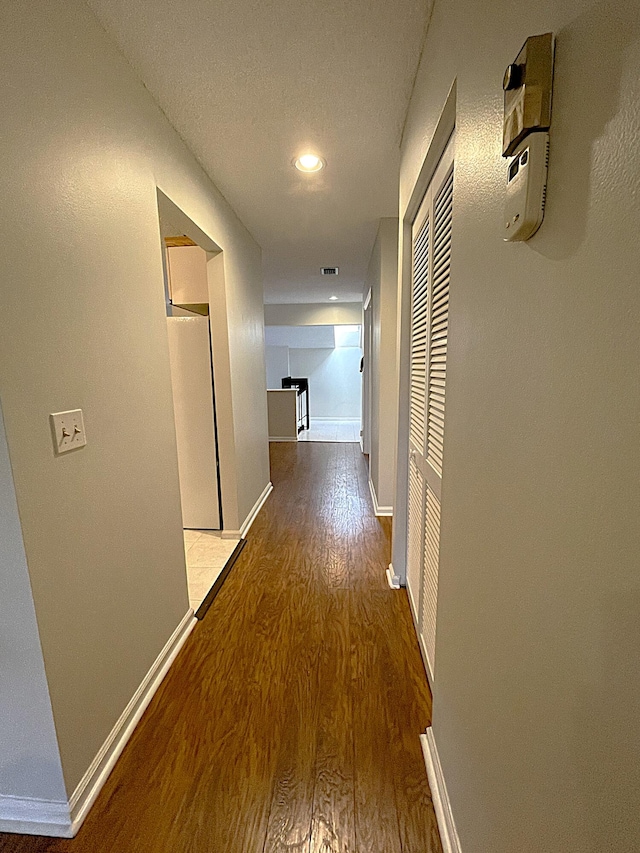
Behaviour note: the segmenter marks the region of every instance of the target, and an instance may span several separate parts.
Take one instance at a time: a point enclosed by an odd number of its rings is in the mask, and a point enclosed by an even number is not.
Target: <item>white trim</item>
[[[411,223],[417,214],[419,207],[448,144],[449,140],[455,129],[457,116],[457,79],[454,79],[446,98],[427,151],[409,198],[406,204],[402,219],[406,222]]]
[[[391,562],[386,570],[386,574],[387,580],[389,585],[391,589],[397,590],[401,588],[400,577],[395,574],[392,563]]]
[[[297,442],[298,440],[297,436],[293,437],[294,436],[286,436],[282,437],[270,436],[268,437],[269,442]]]
[[[221,538],[226,539],[245,539],[255,519],[273,490],[273,484],[269,482],[256,502],[240,529],[236,531],[230,530],[223,530],[221,533]]]
[[[180,622],[151,667],[70,798],[69,806],[72,820],[71,837],[76,835],[136,726],[197,621],[191,607]]]
[[[451,805],[436,745],[432,727],[430,727],[420,737],[433,803],[441,838],[443,853],[461,853],[461,847],[452,812]]]
[[[6,832],[68,838],[76,835],[136,726],[197,621],[191,608],[190,608],[167,642],[129,702],[76,788],[68,802],[22,798],[0,795],[0,832]]]
[[[71,838],[73,834],[69,804],[65,801],[53,801],[0,795],[0,832],[50,836],[54,837]]]
[[[393,516],[393,506],[379,506],[373,483],[369,476],[368,482],[372,500],[374,513],[377,517],[386,517]]]

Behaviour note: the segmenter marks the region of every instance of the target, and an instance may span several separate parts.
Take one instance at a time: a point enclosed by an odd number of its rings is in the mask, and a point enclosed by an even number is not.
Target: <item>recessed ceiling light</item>
[[[338,297],[334,295],[329,297],[330,301],[337,301]]]
[[[295,167],[300,171],[308,173],[319,172],[325,165],[325,161],[317,155],[309,153],[301,156],[294,160]]]

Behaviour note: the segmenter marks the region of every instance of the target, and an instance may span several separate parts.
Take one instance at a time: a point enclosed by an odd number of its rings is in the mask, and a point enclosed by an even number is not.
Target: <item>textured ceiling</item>
[[[89,0],[90,6],[119,45],[156,100],[263,249],[266,302],[322,302],[334,293],[343,301],[359,300],[379,217],[397,215],[398,148],[431,0],[184,0]],[[293,158],[306,150],[313,150],[327,159],[326,169],[315,175],[300,174],[290,165]],[[321,265],[341,268],[337,279],[320,276]]]

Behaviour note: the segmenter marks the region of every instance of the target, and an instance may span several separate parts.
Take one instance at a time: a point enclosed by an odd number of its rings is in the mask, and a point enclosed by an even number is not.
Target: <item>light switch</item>
[[[78,409],[69,411],[50,414],[50,419],[55,451],[58,455],[84,446],[87,444],[82,410]]]

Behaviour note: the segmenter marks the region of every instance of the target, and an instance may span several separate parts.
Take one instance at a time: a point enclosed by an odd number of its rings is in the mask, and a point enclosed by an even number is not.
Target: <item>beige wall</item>
[[[398,263],[398,220],[394,218],[383,218],[380,223],[365,282],[365,295],[371,289],[372,323],[371,386],[370,476],[379,507],[389,510],[393,507],[395,484],[395,456],[396,448],[398,379],[396,365],[396,330]]]
[[[269,482],[268,435],[266,393],[266,379],[263,312],[259,249],[252,243],[236,245],[236,250],[224,251],[211,259],[207,264],[216,400],[216,413],[222,494],[223,524],[226,531],[240,530]]]
[[[640,849],[640,667],[640,494],[639,393],[640,240],[640,6],[634,2],[536,1],[523,5],[442,0],[436,6],[405,132],[401,174],[401,215],[405,209],[452,82],[457,77],[456,165],[440,580],[433,727],[464,853],[628,851]],[[529,35],[552,30],[558,35],[547,215],[540,232],[527,245],[504,244],[500,235],[504,190],[504,162],[500,155],[503,71]]]
[[[156,194],[156,184],[224,249],[230,362],[235,393],[233,414],[238,455],[238,515],[242,521],[269,481],[263,351],[263,322],[259,248],[192,157],[81,0],[10,2],[4,6],[1,101],[4,131],[0,136],[0,168],[4,200],[0,214],[3,235],[1,308],[5,321],[0,343],[0,390],[33,594],[67,792],[72,792],[142,679],[188,608],[182,540]],[[48,413],[75,407],[84,409],[88,447],[57,458],[53,456]]]
[[[362,304],[359,302],[335,303],[325,303],[275,304],[265,304],[264,309],[265,325],[349,325],[362,323]]]

